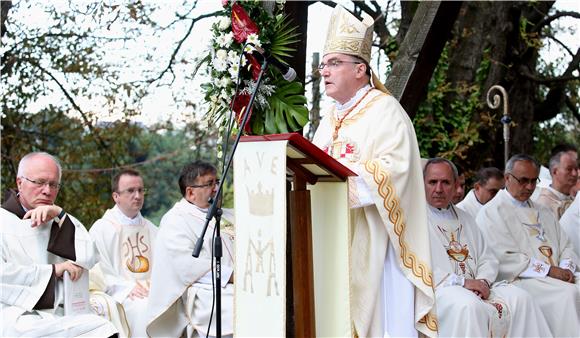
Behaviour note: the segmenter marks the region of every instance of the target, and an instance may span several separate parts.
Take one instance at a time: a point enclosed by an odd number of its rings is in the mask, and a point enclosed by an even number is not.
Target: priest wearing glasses
[[[42,152],[35,152],[24,156],[19,163],[16,182],[18,191],[7,198],[0,210],[0,281],[0,311],[1,315],[0,336],[57,337],[72,337],[83,336],[106,337],[117,334],[117,330],[111,322],[94,314],[80,314],[72,315],[64,313],[65,291],[63,278],[66,271],[72,281],[77,281],[94,266],[98,258],[97,251],[85,227],[75,218],[55,203],[61,184],[62,169],[59,161],[52,155]],[[88,284],[85,291],[89,293]]]
[[[506,189],[501,191],[479,211],[476,221],[499,261],[498,279],[506,280],[530,293],[542,311],[554,336],[577,336],[580,331],[580,273],[578,269],[579,261],[566,234],[561,228],[555,215],[549,209],[529,200],[537,184],[540,167],[536,159],[524,154],[518,154],[510,158],[506,164],[505,175]]]
[[[489,242],[484,238],[471,215],[456,207],[452,203],[458,176],[457,169],[453,163],[443,158],[433,158],[428,161],[424,169],[424,180],[428,210],[429,229],[435,285],[435,290],[439,327],[439,336],[444,337],[545,337],[552,336],[542,312],[527,292],[505,281],[496,281],[498,270],[498,262],[491,250]]]

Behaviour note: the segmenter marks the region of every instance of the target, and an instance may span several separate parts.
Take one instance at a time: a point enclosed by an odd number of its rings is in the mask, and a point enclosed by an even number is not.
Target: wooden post
[[[290,219],[290,228],[292,248],[291,260],[292,264],[293,292],[293,305],[294,333],[295,337],[316,337],[314,294],[314,279],[312,253],[312,229],[310,193],[306,188],[306,182],[305,178],[295,172],[293,179],[294,179],[293,190],[289,192],[288,204]]]
[[[418,107],[426,94],[428,84],[449,36],[462,4],[462,1],[421,1],[409,29],[401,46],[396,60],[385,85],[393,95],[401,104],[411,118],[415,115]]]

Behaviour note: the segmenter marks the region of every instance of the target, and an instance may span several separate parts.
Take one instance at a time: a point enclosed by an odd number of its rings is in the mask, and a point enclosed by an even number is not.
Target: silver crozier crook
[[[488,90],[487,95],[487,105],[492,109],[498,109],[503,98],[503,115],[500,121],[503,126],[504,150],[504,163],[507,163],[509,156],[509,150],[510,128],[511,118],[509,114],[509,109],[508,96],[506,90],[502,86],[498,85],[494,85]],[[493,97],[493,104],[491,101],[491,93],[495,90],[500,91],[501,97],[497,92]]]

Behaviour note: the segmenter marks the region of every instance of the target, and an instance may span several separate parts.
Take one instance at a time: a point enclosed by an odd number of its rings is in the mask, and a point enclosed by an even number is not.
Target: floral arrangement
[[[283,1],[267,2],[253,0],[243,1],[232,1],[222,0],[223,14],[212,27],[212,41],[209,52],[203,60],[208,64],[206,69],[211,81],[202,85],[209,108],[207,116],[212,124],[224,124],[231,106],[239,125],[250,100],[251,95],[255,88],[262,65],[253,53],[258,48],[262,48],[279,61],[286,64],[286,60],[295,49],[290,46],[297,42],[296,26],[292,26],[287,16],[282,13]],[[251,113],[250,118],[244,129],[245,133],[257,135],[288,132],[298,130],[308,122],[308,111],[305,105],[307,101],[303,94],[303,88],[300,82],[284,80],[279,71],[273,67],[269,67],[263,76]]]

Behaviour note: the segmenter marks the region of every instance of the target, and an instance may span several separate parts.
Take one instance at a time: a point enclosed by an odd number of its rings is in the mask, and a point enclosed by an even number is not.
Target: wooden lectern
[[[243,137],[234,158],[234,198],[236,225],[234,332],[236,336],[290,336],[303,337],[326,336],[351,336],[353,332],[350,317],[349,265],[351,230],[348,203],[348,177],[355,174],[297,133]]]

